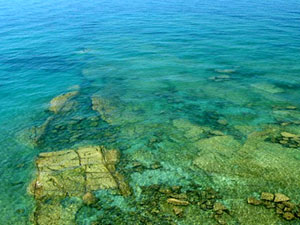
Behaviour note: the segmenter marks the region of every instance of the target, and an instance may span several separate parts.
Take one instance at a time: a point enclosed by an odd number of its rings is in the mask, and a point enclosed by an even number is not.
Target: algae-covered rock
[[[31,128],[22,130],[19,135],[18,138],[19,141],[28,146],[33,148],[39,145],[42,141],[51,122],[52,122],[54,118],[53,116],[49,116],[44,123],[39,126],[35,126]]]
[[[293,220],[297,218],[295,217],[298,217],[299,208],[298,207],[295,203],[289,202],[290,198],[285,195],[281,193],[275,193],[275,199],[273,193],[263,192],[261,194],[261,199],[260,204],[253,204],[256,202],[250,201],[249,203],[249,199],[255,199],[255,201],[259,201],[254,198],[250,197],[248,199],[248,203],[254,205],[261,205],[265,206],[266,209],[272,209],[276,208],[275,213],[276,211],[276,214],[281,216],[283,219],[288,220]],[[269,213],[272,214],[272,211]]]
[[[77,91],[73,91],[71,92],[67,92],[69,93],[62,94],[54,98],[50,101],[50,105],[49,110],[55,113],[57,113],[63,109],[67,104],[74,96],[78,95],[79,92]],[[68,111],[70,107],[66,107],[69,108],[65,111]]]
[[[293,213],[289,212],[285,212],[283,215],[283,218],[289,221],[294,219],[295,217]]]
[[[187,201],[174,198],[171,198],[167,199],[167,202],[170,204],[180,206],[184,206],[189,205],[189,202]]]
[[[194,124],[187,120],[183,119],[177,119],[173,120],[173,126],[177,129],[183,132],[184,132],[184,136],[185,138],[190,140],[191,141],[196,141],[205,136],[205,133],[211,130],[210,128],[206,127],[202,127]]]
[[[55,152],[41,153],[36,161],[36,165],[38,169],[37,177],[30,186],[30,191],[35,197],[38,206],[34,214],[36,224],[62,224],[59,222],[63,212],[66,213],[62,208],[59,202],[66,197],[82,197],[85,201],[90,203],[91,198],[86,194],[99,189],[118,189],[122,194],[126,195],[130,194],[130,191],[122,176],[116,172],[115,166],[119,159],[119,152],[116,150],[108,150],[101,146],[89,146],[87,147],[82,147],[76,150],[67,150]],[[49,211],[49,207],[54,209]],[[52,223],[47,223],[48,219]],[[53,202],[49,205],[48,201]],[[75,216],[73,210],[71,213]],[[63,223],[66,224],[74,224],[72,223]]]
[[[245,143],[234,140],[231,136],[218,136],[201,140],[195,143],[199,151],[193,162],[195,167],[205,171],[210,175],[215,184],[226,193],[225,199],[232,199],[232,214],[237,215],[241,224],[255,224],[262,223],[279,224],[280,218],[274,216],[267,211],[268,207],[273,207],[270,201],[266,201],[266,208],[257,207],[253,210],[251,204],[262,204],[262,201],[252,198],[248,199],[248,205],[244,199],[255,192],[261,192],[266,191],[266,187],[274,193],[284,189],[291,197],[297,196],[297,190],[294,185],[299,181],[300,168],[296,150],[290,148],[286,148],[278,144],[267,141],[272,137],[280,134],[281,130],[279,126],[274,125],[266,127],[261,131],[256,131],[248,135]],[[272,195],[262,198],[272,199]]]
[[[275,196],[274,202],[285,202],[290,200],[290,198],[285,195],[280,193],[276,193]]]
[[[225,206],[221,203],[219,202],[217,202],[214,204],[213,211],[218,212],[219,211],[223,211],[227,210]]]
[[[247,199],[247,203],[253,205],[260,205],[263,203],[261,201],[253,197],[248,197]]]
[[[274,194],[273,193],[263,192],[261,194],[261,198],[262,200],[273,201],[274,197]]]
[[[37,205],[32,220],[33,223],[39,225],[71,225],[76,224],[76,213],[81,207],[81,201],[78,199],[71,199],[74,200],[67,204],[63,205],[56,199],[54,200],[50,200],[46,202],[37,202]]]
[[[36,161],[36,163],[38,170],[38,174],[36,179],[33,183],[33,192],[36,199],[40,199],[44,197],[61,196],[82,196],[87,191],[92,191],[100,189],[118,188],[119,183],[124,181],[115,178],[115,165],[119,160],[119,154],[117,150],[107,150],[103,147],[99,146],[92,146],[88,147],[82,147],[77,150],[67,150],[55,152],[41,153]]]
[[[288,138],[293,138],[297,137],[297,135],[290,133],[287,132],[283,132],[282,131],[281,136]]]
[[[83,202],[87,205],[89,205],[93,204],[97,202],[97,198],[95,196],[92,192],[87,192],[82,198]]]
[[[173,209],[174,214],[177,216],[181,217],[182,216],[184,211],[183,208],[176,206],[174,206]]]
[[[272,116],[278,121],[283,122],[281,121],[290,122],[298,122],[300,117],[300,111],[298,110],[282,110],[274,109],[272,112]]]
[[[234,155],[241,146],[241,144],[231,136],[217,136],[209,138],[203,139],[195,143],[195,145],[200,151],[197,158],[194,160],[194,164],[198,167],[203,169],[208,172],[218,172],[227,167],[228,167],[229,162],[234,156]]]
[[[195,165],[207,171],[219,173],[225,176],[235,176],[254,179],[262,179],[264,183],[266,180],[289,184],[298,179],[298,174],[300,173],[300,169],[296,166],[298,162],[290,148],[285,148],[278,144],[268,142],[267,139],[274,135],[274,133],[279,132],[279,128],[272,128],[262,131],[254,132],[248,136],[246,142],[242,145],[231,137],[227,136],[218,136],[198,141],[196,145],[200,151],[198,156],[194,161]]]
[[[116,107],[112,105],[110,101],[109,100],[96,95],[95,95],[93,96],[92,97],[92,106],[93,110],[97,111],[100,115],[102,119],[108,123],[112,123],[114,119],[114,114],[116,111]]]

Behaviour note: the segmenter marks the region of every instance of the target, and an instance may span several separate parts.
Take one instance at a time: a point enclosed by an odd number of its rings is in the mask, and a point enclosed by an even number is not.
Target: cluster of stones
[[[161,188],[157,191],[164,194],[166,198],[166,202],[172,206],[174,214],[179,217],[183,217],[185,208],[190,205],[194,205],[198,206],[202,210],[208,211],[212,211],[214,219],[216,220],[218,224],[227,224],[222,218],[222,216],[225,212],[229,214],[229,210],[221,203],[216,201],[222,197],[214,190],[210,188],[202,191],[196,190],[191,191],[181,192],[181,187],[177,186],[170,188]]]
[[[266,192],[262,192],[259,200],[253,197],[249,197],[247,200],[248,204],[254,205],[257,206],[262,205],[269,209],[275,209],[275,212],[283,218],[288,221],[300,218],[300,205],[297,206],[297,205],[291,202],[289,197],[281,193],[274,193],[276,194]]]
[[[70,225],[74,221],[76,212],[64,212],[60,203],[65,197],[78,197],[88,204],[94,203],[93,191],[101,189],[117,189],[122,195],[126,196],[130,195],[130,191],[129,187],[125,182],[122,176],[116,171],[115,166],[119,159],[119,152],[116,150],[107,150],[101,146],[88,146],[73,150],[67,150],[55,152],[41,153],[36,161],[36,165],[38,169],[37,177],[30,186],[30,192],[33,194],[37,204],[33,220],[35,224],[62,224],[62,219],[66,216],[69,221],[65,223]]]
[[[293,134],[288,132],[281,132],[280,137],[278,137],[276,141],[281,144],[285,146],[285,147],[294,148],[300,148],[300,135]]]
[[[137,199],[133,200],[132,204],[135,208],[134,212],[124,212],[119,208],[107,209],[110,213],[104,213],[102,218],[100,218],[95,224],[99,225],[108,224],[123,224],[125,220],[129,224],[167,224],[176,225],[181,219],[185,219],[192,214],[200,213],[203,210],[210,212],[213,219],[219,224],[227,224],[223,216],[230,213],[228,209],[220,202],[220,196],[217,192],[210,188],[205,190],[198,190],[198,185],[193,185],[192,190],[185,190],[180,186],[150,185],[152,186],[141,186],[141,196]],[[133,199],[133,196],[128,197]]]

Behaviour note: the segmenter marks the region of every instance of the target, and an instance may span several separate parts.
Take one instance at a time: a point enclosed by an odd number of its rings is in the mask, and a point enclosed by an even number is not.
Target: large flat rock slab
[[[54,152],[41,153],[36,160],[37,172],[37,176],[30,186],[30,191],[34,196],[36,200],[37,206],[33,216],[33,220],[35,224],[49,224],[49,220],[53,224],[62,224],[62,218],[69,218],[63,222],[70,221],[65,224],[73,224],[76,212],[69,210],[64,210],[60,203],[63,198],[76,197],[82,198],[86,193],[102,189],[114,189],[119,190],[120,194],[125,195],[130,195],[129,187],[125,182],[123,176],[116,172],[115,166],[119,161],[119,151],[115,150],[108,150],[101,146],[88,146],[77,149]]]

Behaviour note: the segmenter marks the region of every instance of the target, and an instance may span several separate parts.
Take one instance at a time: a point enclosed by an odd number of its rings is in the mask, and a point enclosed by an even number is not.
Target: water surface
[[[296,203],[300,203],[299,185],[300,146],[293,142],[280,143],[282,131],[300,135],[300,64],[299,60],[300,42],[300,4],[293,0],[276,0],[260,2],[222,0],[212,1],[137,1],[62,1],[14,0],[0,3],[0,162],[0,203],[1,209],[0,224],[31,224],[30,219],[36,203],[27,189],[36,172],[35,160],[39,153],[74,148],[87,145],[103,145],[107,148],[120,149],[121,161],[118,168],[124,175],[134,192],[128,199],[105,191],[97,192],[102,209],[87,207],[77,213],[77,224],[90,224],[94,221],[110,224],[105,219],[106,212],[111,212],[111,222],[116,218],[124,218],[124,224],[133,224],[127,212],[146,213],[140,208],[134,208],[131,204],[139,202],[142,189],[156,184],[167,187],[178,185],[188,190],[196,184],[199,190],[210,188],[219,191],[222,196],[221,202],[232,211],[232,216],[226,220],[230,224],[298,224],[300,219],[287,222],[270,210],[245,204],[247,197],[259,195],[263,191],[285,193]],[[54,113],[48,110],[50,100],[60,94],[80,89],[75,99],[77,103],[71,112],[59,114],[46,129],[42,143],[34,146],[30,138],[30,128],[41,125]],[[186,216],[179,218],[170,214],[178,224],[201,224],[215,224],[215,220],[210,218],[210,213],[197,208],[190,208],[185,211]],[[92,108],[92,96],[102,97],[112,109],[107,120]],[[74,120],[80,120],[80,125],[74,125]],[[134,165],[139,165],[141,169],[136,170]],[[151,194],[144,197],[151,199]],[[95,117],[98,122],[93,124]]]

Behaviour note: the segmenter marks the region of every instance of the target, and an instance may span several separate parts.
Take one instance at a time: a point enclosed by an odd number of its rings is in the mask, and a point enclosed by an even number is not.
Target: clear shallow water
[[[248,214],[235,210],[243,207],[250,215],[257,209],[243,203],[247,197],[264,191],[283,192],[288,195],[296,202],[300,202],[298,168],[300,157],[299,147],[288,148],[268,140],[279,135],[283,130],[299,135],[300,107],[300,65],[299,61],[300,39],[300,7],[297,1],[275,1],[250,3],[246,1],[202,1],[133,1],[129,2],[109,1],[94,2],[68,1],[10,1],[0,3],[0,148],[1,152],[0,167],[1,184],[0,188],[1,224],[30,224],[29,219],[35,204],[33,198],[27,194],[27,188],[36,171],[34,160],[40,152],[60,150],[80,145],[97,144],[119,149],[122,153],[120,166],[136,196],[140,187],[156,184],[189,186],[192,182],[204,187],[212,187],[222,193],[224,202],[233,212],[232,224],[255,224],[255,220],[249,220]],[[73,112],[56,118],[46,131],[44,143],[33,148],[26,137],[29,128],[41,125],[52,114],[47,110],[51,99],[60,94],[68,92],[73,85],[80,85],[80,94],[75,98],[78,103]],[[98,115],[92,108],[91,96],[96,94],[107,100],[114,109],[111,115],[111,124],[101,120],[97,126],[91,126],[89,119]],[[263,141],[249,138],[253,132],[264,130],[270,125],[274,130]],[[104,211],[78,212],[78,224],[88,218],[93,219]],[[285,224],[284,220],[268,211],[259,208],[277,224]],[[80,127],[70,127],[71,120],[80,117],[84,121]],[[146,169],[137,172],[130,169],[135,162],[141,163]],[[200,216],[198,220],[211,225],[214,221]],[[153,170],[150,165],[160,161],[161,168]],[[65,126],[57,133],[52,132],[58,124]],[[193,224],[187,219],[179,219],[179,224]],[[213,133],[217,130],[226,135],[223,139]],[[120,209],[126,211],[129,207],[124,203],[120,204]],[[118,201],[119,196],[109,195],[105,197]],[[282,122],[291,122],[286,126],[282,126]],[[258,148],[253,150],[252,141]],[[285,108],[294,105],[296,109]]]

